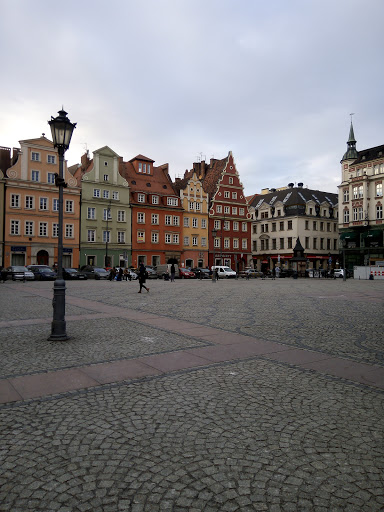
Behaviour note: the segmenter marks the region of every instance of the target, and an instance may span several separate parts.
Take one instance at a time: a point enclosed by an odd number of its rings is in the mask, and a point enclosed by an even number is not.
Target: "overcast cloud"
[[[283,186],[301,181],[310,188],[336,192],[340,179],[340,160],[346,148],[351,112],[356,113],[353,119],[358,150],[384,144],[383,0],[102,0],[68,0],[64,3],[47,0],[1,0],[0,38],[2,66],[0,124],[0,146],[18,146],[18,140],[39,137],[43,131],[50,138],[48,121],[63,105],[71,121],[78,122],[67,157],[69,165],[79,162],[86,148],[91,152],[107,144],[127,161],[140,153],[152,158],[157,166],[169,162],[171,177],[180,176],[200,158],[223,158],[232,150],[247,195],[259,192],[261,188]]]

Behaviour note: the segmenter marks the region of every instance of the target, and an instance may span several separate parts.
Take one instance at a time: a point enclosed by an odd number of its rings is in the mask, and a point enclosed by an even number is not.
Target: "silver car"
[[[7,277],[11,278],[13,281],[20,280],[34,280],[35,278],[34,274],[24,266],[11,266],[6,269],[7,273]]]

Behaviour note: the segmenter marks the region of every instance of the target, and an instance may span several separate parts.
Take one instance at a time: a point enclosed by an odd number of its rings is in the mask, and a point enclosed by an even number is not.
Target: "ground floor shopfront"
[[[274,271],[276,267],[279,267],[281,271],[292,271],[299,270],[296,262],[293,261],[294,253],[290,253],[274,255],[253,255],[252,262],[254,268],[265,273],[269,271]],[[305,254],[306,261],[304,263],[305,270],[309,270],[313,269],[318,270],[330,270],[336,268],[341,268],[339,251],[331,253],[329,252],[325,254]]]
[[[57,266],[58,260],[58,249],[57,245],[30,244],[10,245],[6,243],[4,247],[4,261],[3,266],[6,267],[16,265],[26,266],[39,264],[40,265],[47,265],[51,267]],[[64,244],[63,249],[63,267],[72,268],[77,268],[79,264],[79,248]]]
[[[378,225],[372,226],[368,229],[364,228],[346,229],[340,232],[341,250],[341,256],[342,266],[352,271],[355,266],[383,265],[384,259],[384,225]]]
[[[233,253],[223,251],[219,253],[211,251],[209,253],[209,261],[208,266],[210,267],[214,265],[219,266],[221,265],[230,267],[233,271],[239,272],[245,269],[250,266],[251,258],[251,254],[245,253]]]

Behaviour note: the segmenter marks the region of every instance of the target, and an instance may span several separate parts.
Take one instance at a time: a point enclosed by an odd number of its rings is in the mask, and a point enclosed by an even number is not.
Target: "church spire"
[[[358,155],[356,148],[356,143],[353,126],[352,119],[352,115],[354,114],[351,114],[351,122],[348,141],[347,140],[348,148],[342,159],[342,161],[346,160],[355,159],[359,156]]]

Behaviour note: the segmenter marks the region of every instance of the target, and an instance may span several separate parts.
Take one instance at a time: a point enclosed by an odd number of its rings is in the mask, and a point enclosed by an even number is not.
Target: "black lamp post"
[[[76,123],[71,123],[67,117],[67,113],[62,109],[56,118],[51,117],[51,121],[47,123],[50,125],[54,147],[57,148],[59,157],[59,174],[55,174],[55,183],[59,188],[59,213],[58,236],[58,264],[57,277],[54,283],[53,312],[53,320],[51,326],[51,334],[48,340],[57,341],[64,341],[69,338],[66,333],[65,310],[65,282],[62,275],[63,243],[63,189],[67,186],[64,180],[64,152],[68,149]]]

